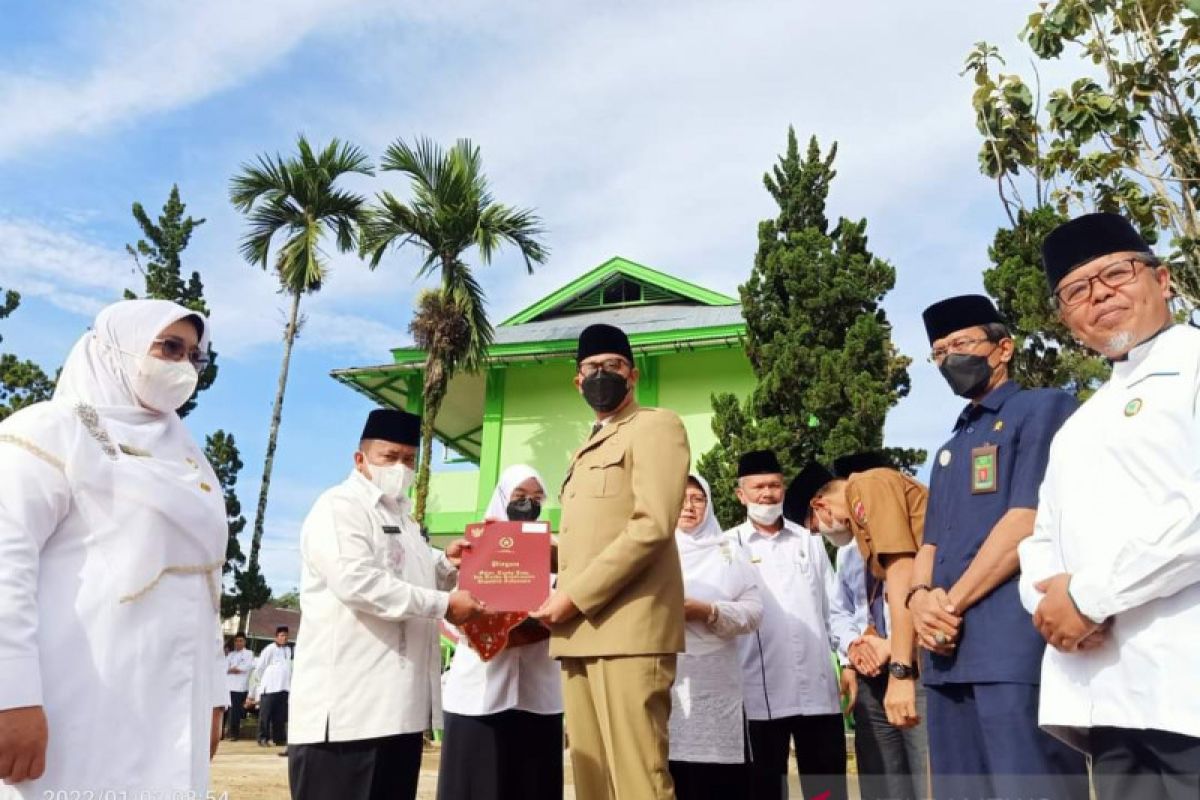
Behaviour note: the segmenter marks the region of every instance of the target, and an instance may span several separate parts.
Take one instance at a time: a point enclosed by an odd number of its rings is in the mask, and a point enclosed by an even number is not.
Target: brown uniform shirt
[[[928,491],[920,482],[894,469],[876,468],[852,475],[846,483],[846,499],[850,512],[850,526],[865,562],[877,578],[883,579],[884,573],[880,560],[883,555],[915,555],[922,543]]]

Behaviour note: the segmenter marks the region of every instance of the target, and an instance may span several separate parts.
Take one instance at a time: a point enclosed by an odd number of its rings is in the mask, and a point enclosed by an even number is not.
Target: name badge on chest
[[[997,445],[986,445],[971,449],[971,494],[978,494],[995,493],[998,489],[998,462],[997,455],[998,449]]]
[[[382,525],[382,532],[387,535],[397,535],[403,532],[401,526],[387,525]]]

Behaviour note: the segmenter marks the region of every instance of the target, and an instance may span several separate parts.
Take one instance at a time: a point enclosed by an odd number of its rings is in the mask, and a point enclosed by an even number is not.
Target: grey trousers
[[[884,673],[875,677],[859,676],[857,700],[853,710],[855,726],[855,751],[858,767],[860,792],[863,800],[894,798],[905,800],[924,800],[929,797],[929,749],[925,714],[925,691],[918,679],[916,692],[917,710],[922,722],[909,730],[897,728],[889,723],[883,703],[889,677]]]

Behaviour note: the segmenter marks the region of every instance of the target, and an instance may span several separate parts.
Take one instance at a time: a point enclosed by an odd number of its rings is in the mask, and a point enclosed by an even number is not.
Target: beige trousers
[[[619,656],[618,657],[562,658],[565,715],[577,800],[675,800],[674,788],[668,769],[668,720],[671,707],[670,692],[676,672],[676,655]]]

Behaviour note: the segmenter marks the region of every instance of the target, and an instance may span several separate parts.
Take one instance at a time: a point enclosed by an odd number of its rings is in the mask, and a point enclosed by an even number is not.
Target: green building
[[[558,523],[557,491],[573,453],[586,437],[594,418],[573,385],[576,339],[585,327],[597,321],[617,325],[628,333],[641,376],[637,389],[638,403],[672,409],[681,416],[688,433],[694,462],[713,445],[710,396],[726,390],[744,397],[753,388],[753,375],[742,345],[746,329],[739,304],[732,298],[618,257],[611,259],[497,325],[486,368],[478,374],[460,374],[452,380],[434,428],[457,467],[434,468],[425,522],[434,536],[455,536],[481,517],[503,467],[524,462],[539,470],[548,484],[547,510],[552,523]],[[335,370],[334,378],[385,406],[420,412],[424,351],[413,347],[392,350],[392,364]]]

